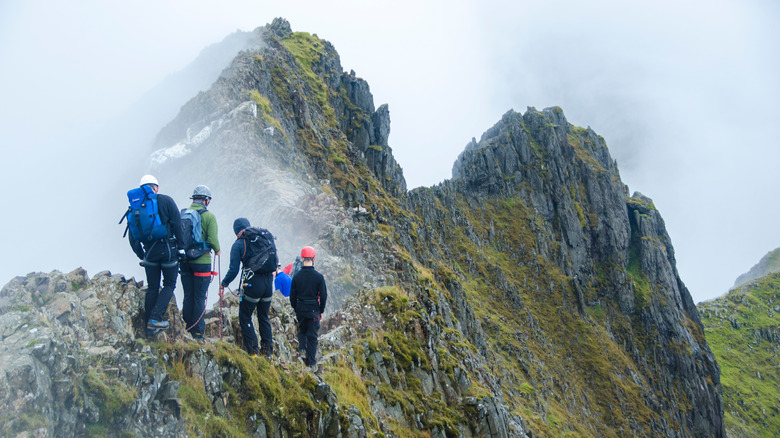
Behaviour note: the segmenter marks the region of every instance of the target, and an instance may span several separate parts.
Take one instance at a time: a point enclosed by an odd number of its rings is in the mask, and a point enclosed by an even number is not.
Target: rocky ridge
[[[234,426],[236,433],[282,436],[306,429],[311,436],[366,436],[377,432],[390,436],[724,436],[720,372],[707,343],[697,310],[676,271],[674,253],[662,219],[649,197],[628,194],[602,138],[590,130],[570,125],[559,108],[508,113],[478,141],[472,141],[454,163],[453,178],[434,187],[408,191],[388,145],[389,107],[375,108],[366,82],[342,70],[334,47],[312,35],[293,31],[281,18],[255,31],[263,43],[238,55],[211,89],[193,98],[157,138],[155,173],[169,181],[180,181],[180,196],[209,176],[214,193],[225,193],[221,216],[243,216],[274,224],[282,253],[312,242],[318,249],[318,266],[326,275],[338,308],[323,324],[323,371],[320,377],[300,372],[290,352],[290,321],[281,309],[274,319],[280,355],[271,365],[264,359],[250,360],[228,342],[194,349],[186,339],[151,347],[161,372],[187,390],[180,398],[185,426],[207,432],[218,426]],[[34,426],[52,431],[63,414],[37,416]],[[11,296],[42,280],[28,276],[23,286],[5,287],[0,295]],[[250,365],[258,365],[271,377],[258,383]],[[223,339],[231,340],[232,317],[223,318]],[[228,383],[226,393],[210,389],[219,378]],[[70,429],[92,427],[90,421],[80,418]],[[129,344],[114,343],[111,347],[128,355]],[[279,399],[288,401],[283,414],[276,408]],[[18,430],[31,431],[30,425],[15,423]],[[20,338],[16,355],[25,355]],[[23,390],[9,403],[27,397]]]

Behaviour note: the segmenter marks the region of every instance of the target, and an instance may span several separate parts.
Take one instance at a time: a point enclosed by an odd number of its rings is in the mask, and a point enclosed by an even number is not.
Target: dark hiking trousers
[[[207,293],[211,278],[211,268],[210,264],[197,264],[185,262],[181,264],[181,280],[184,293],[182,308],[182,316],[191,334],[203,334],[205,329],[205,322],[202,316],[205,310]]]
[[[271,355],[273,351],[273,343],[272,330],[268,315],[271,303],[273,288],[272,274],[255,274],[250,281],[252,285],[244,286],[244,295],[241,300],[239,310],[239,317],[245,349],[251,354]],[[252,321],[252,314],[257,309],[258,330],[260,334],[262,349],[258,350],[258,342]]]
[[[240,303],[239,310],[239,321],[241,328],[245,350],[250,354],[256,354],[261,353],[267,355],[272,354],[273,348],[272,333],[268,314],[271,304],[271,300],[265,301],[261,300],[255,303],[248,300],[243,297]],[[252,320],[252,313],[257,310],[258,327],[262,341],[262,351],[258,346],[258,340]]]
[[[305,365],[310,366],[316,365],[316,359],[318,344],[318,333],[320,326],[319,316],[317,319],[309,318],[302,318],[302,315],[298,314],[298,334],[299,350],[305,350],[306,352]]]
[[[163,321],[163,315],[167,309],[175,288],[178,272],[178,262],[174,252],[167,240],[162,240],[152,245],[144,261],[144,265],[147,281],[147,288],[145,298],[145,312],[146,324],[150,320]],[[161,277],[163,283],[161,290],[160,285]]]

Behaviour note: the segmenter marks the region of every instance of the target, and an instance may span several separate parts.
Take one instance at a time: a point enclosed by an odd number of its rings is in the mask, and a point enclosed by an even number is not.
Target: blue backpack
[[[204,209],[198,210],[187,208],[181,210],[182,237],[183,239],[182,245],[189,260],[196,259],[205,254],[210,252],[210,247],[208,243],[203,240],[203,234],[201,222],[201,215],[208,210]]]
[[[129,190],[127,194],[130,205],[124,216],[120,220],[120,225],[125,218],[128,220],[126,229],[123,237],[127,235],[128,230],[136,241],[148,244],[168,236],[168,231],[162,223],[158,208],[157,194],[147,185]]]

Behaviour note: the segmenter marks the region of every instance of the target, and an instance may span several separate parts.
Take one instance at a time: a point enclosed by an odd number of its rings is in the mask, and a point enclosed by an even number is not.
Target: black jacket
[[[145,259],[149,261],[164,261],[173,260],[176,256],[177,247],[182,243],[182,232],[180,212],[174,200],[169,196],[162,194],[157,194],[157,200],[158,210],[162,223],[168,231],[168,237],[160,241],[144,244],[137,241],[132,237],[132,233],[128,233],[129,240],[131,248],[140,259]]]
[[[326,283],[322,274],[315,270],[313,266],[304,266],[292,279],[290,294],[290,301],[291,305],[300,318],[317,318],[324,312],[327,299],[327,292]]]

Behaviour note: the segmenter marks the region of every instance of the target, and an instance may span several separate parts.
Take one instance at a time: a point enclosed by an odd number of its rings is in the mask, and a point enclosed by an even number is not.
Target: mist
[[[376,105],[389,103],[392,123],[389,142],[411,188],[432,185],[451,177],[451,165],[472,137],[478,137],[507,111],[560,106],[572,124],[591,127],[604,138],[627,186],[654,199],[673,241],[679,272],[696,302],[721,295],[768,251],[780,246],[775,196],[779,143],[773,131],[780,114],[780,32],[777,28],[780,6],[771,1],[657,2],[646,5],[613,1],[479,2],[343,1],[333,5],[322,2],[195,1],[186,3],[144,1],[122,4],[89,1],[72,4],[13,0],[0,3],[0,145],[3,157],[0,168],[6,202],[2,229],[5,252],[0,270],[0,284],[31,271],[71,270],[82,265],[92,275],[103,270],[144,278],[117,222],[126,207],[125,194],[148,169],[153,137],[198,90],[207,89],[231,56],[198,65],[191,64],[203,50],[240,30],[248,32],[280,15],[289,20],[294,31],[312,32],[334,44],[345,70],[353,70],[370,84]],[[218,218],[221,228],[228,229],[233,218]]]

